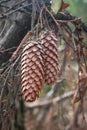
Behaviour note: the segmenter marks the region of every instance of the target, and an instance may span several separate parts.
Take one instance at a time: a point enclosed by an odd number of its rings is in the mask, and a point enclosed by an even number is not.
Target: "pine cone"
[[[43,58],[43,53],[41,45],[34,41],[29,41],[25,47],[24,48],[22,52],[21,61],[21,78],[22,90],[23,96],[26,101],[34,101],[36,98],[37,97],[39,96],[39,91],[40,91],[44,81],[44,73],[43,69],[44,65]]]
[[[45,75],[45,83],[48,85],[52,85],[57,79],[59,70],[58,61],[58,52],[57,43],[57,39],[55,35],[52,31],[48,31],[50,32],[42,32],[41,35],[41,44],[43,45],[44,57],[44,62],[45,66],[44,69],[45,73],[44,71]]]

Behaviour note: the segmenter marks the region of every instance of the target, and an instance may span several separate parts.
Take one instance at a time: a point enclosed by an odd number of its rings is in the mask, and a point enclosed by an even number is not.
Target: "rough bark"
[[[31,25],[31,18],[28,14],[22,13],[21,15],[20,13],[20,18],[18,17],[16,21],[13,22],[13,23],[7,32],[4,37],[0,42],[0,48],[4,50],[5,49],[16,47],[18,46],[20,42],[23,38],[27,31],[30,29]],[[9,51],[4,52],[3,54],[3,51],[0,55],[0,64],[8,59],[8,57],[12,54],[9,54]]]

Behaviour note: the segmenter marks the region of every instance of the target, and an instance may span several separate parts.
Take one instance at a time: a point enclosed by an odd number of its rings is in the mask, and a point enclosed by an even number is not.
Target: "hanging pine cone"
[[[33,41],[29,41],[25,47],[24,48],[22,52],[21,61],[21,78],[22,90],[23,96],[26,101],[34,101],[39,95],[39,91],[40,91],[44,81],[44,75],[43,66],[44,64],[43,59],[42,55],[43,57],[43,52],[40,44],[38,44],[38,42]]]
[[[41,43],[43,46],[44,56],[44,60],[45,68],[44,66],[45,79],[45,83],[48,85],[52,85],[57,79],[59,70],[58,61],[58,52],[57,43],[57,39],[55,35],[52,31],[48,31],[50,32],[42,32],[41,35]]]

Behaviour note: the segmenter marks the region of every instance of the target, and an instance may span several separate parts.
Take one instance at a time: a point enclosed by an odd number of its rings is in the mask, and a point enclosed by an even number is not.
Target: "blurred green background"
[[[70,4],[70,6],[66,9],[68,10],[74,15],[82,18],[85,23],[87,23],[87,0],[64,0],[64,2],[66,2]],[[61,2],[61,0],[51,0],[53,1],[52,4],[53,9],[55,12],[59,9]]]

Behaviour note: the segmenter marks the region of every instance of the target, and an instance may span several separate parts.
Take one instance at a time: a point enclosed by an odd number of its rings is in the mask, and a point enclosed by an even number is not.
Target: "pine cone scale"
[[[44,62],[45,68],[44,69],[45,73],[44,71],[45,75],[45,83],[49,85],[52,85],[57,79],[58,74],[59,70],[59,66],[58,61],[59,63],[58,58],[58,52],[57,43],[57,39],[55,35],[52,31],[48,32],[42,32],[41,35],[41,43],[43,47],[44,55]]]
[[[43,64],[44,64],[42,56],[42,47],[40,45],[39,46],[37,42],[33,41],[29,41],[25,47],[22,52],[21,61],[21,78],[22,90],[23,96],[26,101],[33,101],[39,96],[39,92],[43,84],[43,83],[44,79],[43,81],[44,75]]]
[[[57,79],[58,73],[59,71],[58,56],[57,39],[55,35],[52,31],[48,31],[50,32],[41,33],[41,42],[32,41],[28,41],[27,45],[23,48],[21,59],[21,77],[22,91],[24,99],[28,102],[29,101],[34,101],[39,95],[39,93],[44,83],[45,83],[49,85],[55,84],[54,83]]]

